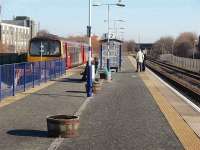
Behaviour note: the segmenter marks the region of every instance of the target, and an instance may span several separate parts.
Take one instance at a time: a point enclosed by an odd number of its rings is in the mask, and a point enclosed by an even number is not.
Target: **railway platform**
[[[125,57],[122,66],[122,71],[118,73],[113,73],[113,79],[111,83],[104,82],[102,90],[93,97],[88,99],[85,92],[85,83],[80,81],[80,69],[73,71],[73,75],[61,78],[48,86],[38,91],[27,93],[26,97],[20,97],[19,100],[4,104],[0,103],[0,140],[0,149],[5,150],[89,150],[87,149],[96,150],[123,150],[143,150],[165,149],[169,150],[174,149],[199,149],[200,145],[200,141],[198,135],[199,127],[199,112],[193,108],[159,80],[149,71],[138,73],[135,72],[135,63],[132,57]],[[51,115],[64,114],[76,114],[80,114],[80,128],[78,137],[69,139],[57,138],[47,138],[46,117]]]

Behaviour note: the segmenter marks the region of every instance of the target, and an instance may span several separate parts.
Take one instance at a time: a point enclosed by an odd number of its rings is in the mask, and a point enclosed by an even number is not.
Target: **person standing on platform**
[[[87,81],[87,77],[89,65],[89,62],[87,60],[86,66],[84,72],[83,72],[80,74],[84,76],[82,76],[82,81]]]
[[[95,74],[96,74],[98,69],[99,63],[99,61],[97,57],[94,58],[95,70]]]
[[[145,48],[142,52],[143,52],[144,57],[142,65],[142,71],[145,71],[145,63],[146,59],[147,51]]]
[[[142,71],[142,66],[144,59],[144,55],[141,50],[141,48],[137,53],[136,57],[137,65],[137,70],[136,70],[138,73],[139,69],[141,73]]]

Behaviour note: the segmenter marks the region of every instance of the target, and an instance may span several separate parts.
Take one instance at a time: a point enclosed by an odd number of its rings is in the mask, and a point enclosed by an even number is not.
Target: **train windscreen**
[[[61,55],[61,45],[59,41],[49,40],[34,40],[32,41],[31,41],[30,45],[30,49],[29,54],[32,56],[59,56]]]

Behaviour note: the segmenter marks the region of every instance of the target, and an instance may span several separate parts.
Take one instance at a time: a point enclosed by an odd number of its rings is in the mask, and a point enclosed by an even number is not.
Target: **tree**
[[[197,43],[196,44],[197,39],[197,35],[195,33],[189,32],[183,32],[185,33],[181,33],[178,37],[175,42],[174,51],[177,56],[184,57],[188,57],[192,58],[193,54],[193,52],[197,53],[196,45]]]
[[[134,40],[129,40],[131,41],[124,41],[123,45],[123,49],[128,52],[131,52],[132,53],[136,51],[137,45]]]
[[[40,37],[40,36],[45,37],[58,38],[60,37],[54,34],[51,34],[49,31],[45,30],[40,30],[39,32],[38,30],[37,36]]]
[[[127,50],[131,52],[135,51],[136,49],[136,44],[134,40],[130,40],[132,41],[128,41],[127,46]]]
[[[98,36],[94,35],[92,37],[92,44],[93,52],[94,56],[98,56],[99,55],[100,43],[100,38]],[[70,36],[65,39],[67,40],[76,42],[87,43],[88,43],[88,37],[86,36]]]
[[[162,37],[154,43],[153,47],[152,54],[154,57],[157,57],[163,54],[171,54],[173,50],[174,40],[172,37],[168,36],[166,37]]]
[[[96,57],[97,56],[99,55],[100,45],[100,38],[98,36],[94,35],[92,37],[92,41],[93,53]]]

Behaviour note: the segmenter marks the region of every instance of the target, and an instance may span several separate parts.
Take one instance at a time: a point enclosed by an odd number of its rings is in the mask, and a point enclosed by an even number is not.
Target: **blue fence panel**
[[[1,97],[4,98],[10,96],[14,95],[13,94],[13,84],[14,78],[13,73],[14,75],[13,70],[14,72],[13,67],[15,65],[2,65],[1,68]]]
[[[2,92],[1,87],[2,87],[1,83],[2,85],[1,78],[1,71],[2,73],[1,69],[1,65],[0,68],[0,102],[2,98],[2,94],[1,94]]]
[[[40,62],[41,70],[41,82],[45,82],[46,80],[45,79],[46,71],[45,64],[47,63],[43,62]]]
[[[41,69],[40,62],[36,62],[32,63],[34,64],[34,76],[33,74],[34,78],[34,85],[39,85],[41,81]]]
[[[24,89],[32,87],[33,85],[34,74],[33,69],[33,63],[26,63],[25,66],[25,76],[24,85]]]
[[[1,65],[0,68],[0,100],[6,97],[10,96],[14,96],[16,92],[19,92],[24,91],[29,88],[39,84],[42,82],[45,82],[49,80],[54,79],[61,76],[61,75],[65,74],[66,70],[65,65],[66,67],[65,60],[63,59],[58,59],[60,60],[55,60],[43,62],[23,63],[7,65]]]
[[[25,75],[24,77],[25,73],[25,63],[21,63],[19,64],[15,64],[14,72],[15,70],[14,77],[14,83],[15,91],[13,92],[17,91],[15,92],[24,91]]]

